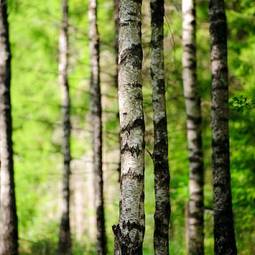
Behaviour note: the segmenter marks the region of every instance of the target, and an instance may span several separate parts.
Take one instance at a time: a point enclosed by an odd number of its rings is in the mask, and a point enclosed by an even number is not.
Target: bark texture
[[[11,54],[9,38],[8,16],[7,11],[7,1],[4,0],[0,0],[0,154],[1,158],[0,160],[1,164],[0,189],[0,255],[18,255],[18,223],[16,209],[14,174],[13,150],[12,137],[12,127],[11,104],[10,86],[11,80]]]
[[[141,5],[142,1],[130,0],[120,0],[119,41],[119,104],[121,137],[121,190],[120,211],[119,224],[112,227],[116,238],[115,254],[124,255],[142,255],[143,240],[145,227],[144,202],[144,150],[145,146],[144,139],[144,119],[143,110],[142,79],[141,74],[143,53],[141,43]]]
[[[63,143],[62,142],[63,158],[63,172],[62,195],[62,205],[60,229],[59,237],[58,254],[61,255],[71,255],[71,242],[70,219],[70,176],[71,172],[70,165],[71,160],[70,145],[71,126],[70,117],[70,100],[68,78],[68,49],[69,45],[68,38],[68,0],[62,0],[62,22],[59,41],[59,83],[61,88],[62,104],[61,103],[62,109]]]
[[[195,0],[183,0],[182,3],[183,25],[183,82],[187,121],[187,137],[189,156],[189,197],[187,217],[188,249],[188,253],[191,255],[204,255],[204,235],[203,231],[204,227],[204,221],[203,217],[204,213],[203,193],[204,175],[202,144],[202,123],[200,99],[197,82],[196,57],[196,11]]]
[[[228,76],[227,53],[227,26],[224,2],[223,0],[210,0],[209,5],[210,27],[210,32],[212,43],[211,55],[212,77],[212,144],[213,152],[212,156],[213,170],[214,205],[214,222],[215,254],[220,255],[233,255],[237,254],[233,218],[231,188],[230,166],[229,145],[229,129],[228,124],[229,120],[228,99]]]
[[[98,29],[97,24],[97,0],[89,0],[89,35],[90,43],[91,65],[91,79],[90,83],[91,101],[91,119],[93,134],[93,139],[92,143],[93,149],[93,163],[94,183],[95,203],[96,211],[97,233],[97,254],[101,255],[106,254],[106,244],[105,221],[104,208],[103,185],[102,156],[102,111],[101,100],[100,77],[100,56],[99,58],[100,51],[99,47],[100,45]]]
[[[154,133],[154,149],[153,153],[155,182],[154,180],[155,196],[155,203],[156,201],[154,219],[155,223],[154,230],[154,254],[159,255],[165,255],[169,254],[169,233],[170,211],[170,204],[169,187],[170,179],[168,157],[168,142],[167,121],[165,93],[164,61],[164,49],[163,45],[164,33],[164,0],[150,0],[151,14],[151,62],[152,94],[153,113]]]

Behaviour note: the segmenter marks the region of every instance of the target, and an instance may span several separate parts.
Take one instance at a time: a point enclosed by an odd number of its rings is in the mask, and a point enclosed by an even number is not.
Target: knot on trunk
[[[123,227],[126,233],[124,234],[119,224],[117,225],[113,225],[112,229],[115,236],[115,255],[142,255],[142,242],[140,236],[142,231],[143,234],[144,232],[144,227],[140,225],[135,223],[131,223],[128,221],[128,222],[123,224]],[[132,230],[132,236],[134,232],[134,230],[136,231],[135,236],[135,238],[130,236]]]

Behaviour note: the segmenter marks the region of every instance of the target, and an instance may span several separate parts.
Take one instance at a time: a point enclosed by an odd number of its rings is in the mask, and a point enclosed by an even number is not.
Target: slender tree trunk
[[[228,124],[229,120],[228,97],[228,75],[227,52],[227,25],[224,2],[223,0],[210,0],[209,5],[210,27],[210,32],[212,43],[211,55],[212,75],[212,146],[213,152],[212,156],[213,170],[214,207],[214,222],[215,254],[220,255],[233,255],[237,254],[233,218],[231,188],[230,166],[229,147],[229,129]]]
[[[204,221],[203,217],[204,213],[203,193],[204,175],[202,144],[202,122],[200,100],[200,96],[198,92],[196,62],[196,13],[195,0],[182,0],[183,24],[183,81],[187,120],[187,136],[189,155],[189,199],[187,217],[188,215],[188,220],[187,224],[188,230],[188,253],[191,255],[204,255],[204,235],[203,231],[204,225]]]
[[[164,56],[164,46],[163,42],[164,36],[164,0],[150,0],[151,14],[151,69],[152,87],[153,91],[152,95],[153,111],[154,135],[154,148],[153,157],[154,161],[155,187],[155,199],[156,205],[154,217],[155,222],[154,237],[154,253],[157,255],[165,255],[169,254],[169,233],[170,211],[170,204],[169,189],[170,177],[168,159],[168,143],[167,120],[165,96]]]
[[[10,86],[11,80],[11,54],[9,38],[8,18],[7,9],[7,1],[3,0],[0,0],[0,74],[0,138],[1,172],[0,181],[1,179],[0,188],[0,251],[0,255],[18,255],[18,223],[16,209],[15,193],[14,174],[14,170],[12,140],[12,127],[11,104]]]
[[[104,209],[103,186],[102,156],[102,111],[101,100],[100,77],[100,56],[99,58],[100,51],[99,47],[100,45],[98,29],[97,24],[97,0],[89,0],[89,32],[91,60],[91,82],[90,86],[91,94],[91,119],[93,134],[93,163],[95,203],[96,209],[97,235],[97,254],[103,255],[106,254],[106,243],[105,222]]]
[[[119,45],[119,10],[120,0],[114,0],[114,15],[115,33],[115,57],[116,71],[114,81],[115,79],[115,87],[118,88],[118,63]]]
[[[143,106],[142,83],[142,76],[141,74],[143,53],[141,43],[141,5],[142,1],[130,0],[120,0],[119,41],[119,104],[121,137],[121,195],[119,224],[113,227],[117,244],[115,248],[115,254],[128,255],[140,255],[143,253],[142,249],[145,226],[144,203],[144,150],[145,146],[144,137],[144,123]]]
[[[70,100],[68,78],[68,50],[69,46],[68,33],[68,0],[62,0],[62,22],[59,41],[59,82],[61,89],[62,98],[63,138],[63,145],[62,143],[64,160],[63,170],[62,205],[62,211],[60,227],[59,240],[58,255],[67,255],[71,254],[71,242],[70,219],[70,176],[71,172],[70,165],[71,160],[70,145],[71,126],[70,117]]]
[[[115,57],[116,73],[114,79],[116,89],[118,89],[118,63],[119,45],[119,0],[114,0],[114,12],[115,30]],[[120,182],[121,168],[121,160],[119,157],[119,162],[117,170],[119,175],[119,180]],[[119,145],[119,150],[120,148],[120,134],[119,137],[119,141],[118,139]],[[117,116],[119,122],[119,113]]]

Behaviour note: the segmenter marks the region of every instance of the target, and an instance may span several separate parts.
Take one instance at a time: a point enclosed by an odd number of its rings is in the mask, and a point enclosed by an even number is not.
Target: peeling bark
[[[168,143],[167,120],[166,108],[165,91],[164,60],[164,47],[163,43],[164,35],[164,0],[150,0],[151,14],[151,62],[152,94],[153,113],[154,133],[154,149],[153,153],[154,167],[154,175],[155,201],[156,203],[154,217],[155,224],[154,235],[154,254],[159,255],[165,255],[169,254],[169,233],[170,211],[170,203],[169,188],[170,178],[168,158]]]
[[[1,162],[0,193],[0,255],[18,255],[18,222],[16,208],[14,173],[13,151],[12,136],[12,127],[11,104],[10,86],[11,84],[11,54],[9,38],[9,32],[7,8],[7,1],[3,0],[0,0],[0,74],[0,154],[1,158],[0,161]]]
[[[70,165],[71,160],[70,143],[71,130],[70,113],[70,97],[69,93],[68,72],[68,52],[69,48],[68,27],[68,0],[62,0],[62,21],[60,34],[59,41],[59,83],[61,88],[62,104],[62,116],[63,138],[62,148],[63,152],[63,172],[62,195],[62,205],[60,229],[59,237],[58,252],[59,255],[71,255],[71,242],[70,219],[70,176],[71,172]]]
[[[140,255],[143,253],[142,249],[145,226],[144,203],[144,150],[145,146],[144,137],[144,122],[143,107],[142,84],[142,76],[141,74],[143,53],[141,43],[141,5],[142,1],[130,0],[120,0],[119,27],[119,74],[118,78],[119,84],[119,104],[121,137],[121,190],[120,211],[119,224],[113,227],[116,241],[115,250],[115,254],[124,255]]]
[[[230,167],[229,144],[229,130],[228,121],[229,123],[228,94],[228,75],[227,52],[227,25],[224,2],[223,0],[210,0],[209,5],[210,27],[210,32],[212,44],[211,53],[212,85],[212,144],[213,152],[212,156],[213,170],[214,209],[214,232],[215,244],[214,246],[215,254],[220,255],[236,255],[237,253],[234,228],[232,205],[231,184]]]
[[[204,177],[203,154],[202,149],[202,121],[200,99],[197,82],[196,46],[196,11],[195,0],[183,0],[182,4],[183,24],[183,82],[187,121],[187,137],[189,156],[189,197],[187,217],[188,250],[188,254],[193,255],[204,255],[204,201],[203,203],[204,195],[203,193]]]
[[[99,34],[97,24],[97,0],[89,0],[89,37],[90,43],[91,65],[91,79],[90,83],[91,99],[91,121],[93,133],[93,139],[92,143],[93,149],[93,163],[94,183],[95,203],[96,211],[97,233],[97,254],[102,255],[106,254],[106,244],[105,221],[104,209],[103,186],[102,156],[102,110],[101,99],[100,76],[100,48],[99,50],[100,45]]]

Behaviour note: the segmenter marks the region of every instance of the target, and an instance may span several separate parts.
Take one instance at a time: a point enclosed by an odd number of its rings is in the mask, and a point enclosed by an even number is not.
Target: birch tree
[[[114,81],[116,89],[118,89],[118,63],[119,45],[119,0],[114,0],[114,12],[115,30],[115,58],[116,72],[114,77]],[[119,175],[118,178],[120,182],[120,167],[121,169],[120,163],[120,159],[119,157],[119,162],[117,170]],[[119,136],[118,142],[119,144],[119,151],[120,149],[120,134]],[[117,116],[118,121],[119,123],[119,113]]]
[[[197,81],[196,58],[196,11],[195,0],[183,0],[182,3],[183,25],[183,33],[182,37],[183,43],[183,82],[185,102],[187,119],[186,123],[187,129],[187,137],[189,156],[189,197],[187,217],[188,249],[188,253],[191,255],[204,255],[204,235],[203,231],[204,225],[204,221],[203,217],[204,213],[203,191],[204,177],[203,154],[202,149],[202,122],[200,100]]]
[[[156,202],[154,218],[155,223],[154,226],[154,253],[157,255],[165,255],[169,254],[169,233],[170,211],[169,185],[170,179],[168,159],[168,143],[167,120],[165,96],[164,53],[163,38],[164,40],[164,0],[150,0],[151,16],[151,62],[152,94],[153,113],[154,133],[154,149],[153,154],[155,182],[154,180],[155,192],[155,204]]]
[[[67,255],[71,254],[70,212],[70,176],[71,172],[70,165],[71,160],[70,145],[71,128],[70,115],[70,97],[69,93],[68,72],[68,52],[69,48],[68,27],[68,0],[62,0],[62,21],[60,34],[59,41],[59,83],[61,88],[62,104],[62,116],[63,138],[62,146],[63,154],[63,172],[62,195],[62,205],[60,229],[59,238],[59,244],[58,251],[60,255]]]
[[[106,245],[105,222],[104,208],[103,185],[102,156],[102,110],[101,99],[100,76],[100,45],[98,28],[97,23],[97,0],[89,0],[89,37],[90,43],[91,65],[91,78],[90,82],[91,102],[91,118],[93,138],[92,144],[93,148],[93,166],[94,182],[95,204],[96,212],[97,234],[97,254],[103,255],[106,254]]]
[[[1,164],[0,189],[0,255],[18,255],[18,222],[16,210],[15,188],[14,179],[13,145],[12,142],[12,127],[11,104],[11,96],[10,92],[11,80],[11,52],[9,38],[9,31],[7,5],[7,1],[3,0],[0,0],[0,154],[1,158],[0,160]]]
[[[135,255],[142,254],[143,241],[145,226],[144,203],[144,150],[145,146],[144,137],[144,121],[143,106],[142,83],[142,78],[141,74],[143,53],[141,43],[141,7],[142,1],[128,0],[120,0],[119,25],[119,74],[118,78],[119,82],[119,105],[121,138],[121,190],[120,209],[119,224],[113,227],[116,240],[115,254],[128,255]]]
[[[224,0],[209,0],[210,32],[212,45],[211,52],[212,89],[212,147],[213,151],[212,155],[213,173],[214,207],[214,232],[215,244],[214,246],[215,254],[220,255],[233,255],[237,254],[233,218],[231,188],[230,166],[229,147],[229,130],[228,121],[229,123],[228,94],[228,75],[227,52],[227,24],[225,11]]]

